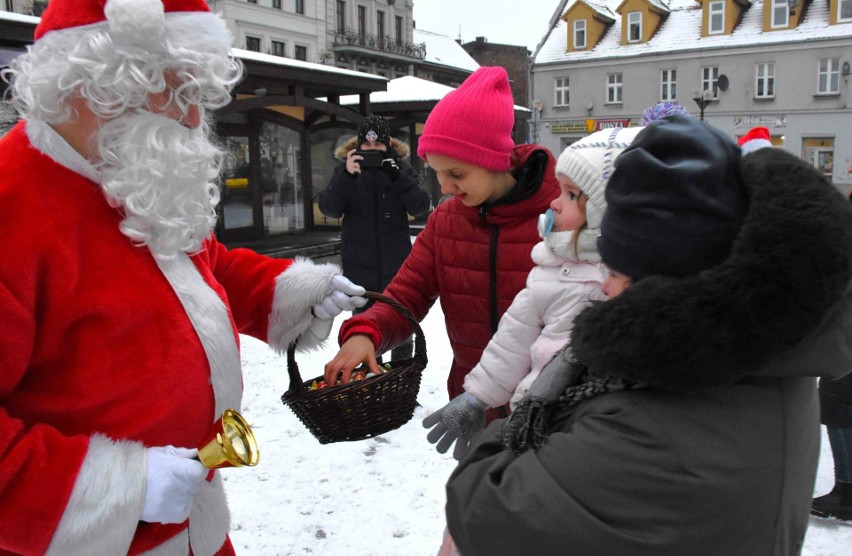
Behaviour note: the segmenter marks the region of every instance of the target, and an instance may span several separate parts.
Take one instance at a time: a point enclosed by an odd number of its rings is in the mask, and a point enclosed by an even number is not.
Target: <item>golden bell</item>
[[[249,425],[239,413],[232,409],[227,409],[214,425],[213,430],[208,438],[198,449],[199,460],[210,469],[216,469],[226,467],[256,466],[259,460],[259,453],[255,437]]]

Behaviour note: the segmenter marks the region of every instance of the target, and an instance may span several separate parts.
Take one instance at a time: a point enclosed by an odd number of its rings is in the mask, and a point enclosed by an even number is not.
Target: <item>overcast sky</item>
[[[446,35],[456,39],[460,33],[463,42],[473,41],[478,36],[484,36],[492,43],[525,46],[532,52],[547,30],[549,20],[559,3],[559,0],[459,0],[451,2],[447,0],[414,0],[413,11],[417,29]]]

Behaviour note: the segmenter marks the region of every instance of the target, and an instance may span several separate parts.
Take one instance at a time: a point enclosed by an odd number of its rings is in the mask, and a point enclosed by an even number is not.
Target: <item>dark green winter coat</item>
[[[841,376],[852,370],[852,288],[852,206],[826,181],[803,161],[779,149],[764,149],[742,158],[741,173],[751,198],[748,214],[728,260],[718,267],[681,279],[648,276],[618,297],[585,310],[574,323],[573,352],[593,375],[629,378],[649,384],[650,388],[600,395],[552,418],[544,446],[518,456],[502,447],[499,437],[500,421],[488,427],[448,481],[447,526],[462,554],[543,555],[786,555],[800,552],[807,524],[819,453],[819,411],[815,376]]]

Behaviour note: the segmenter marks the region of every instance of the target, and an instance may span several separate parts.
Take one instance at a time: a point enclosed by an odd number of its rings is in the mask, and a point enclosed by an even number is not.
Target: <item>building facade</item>
[[[520,106],[528,106],[529,99],[530,51],[524,46],[507,45],[488,42],[486,37],[480,36],[469,42],[462,44],[462,48],[481,66],[501,66],[507,70],[510,80],[514,103]]]
[[[534,55],[531,73],[531,95],[539,109],[532,136],[557,153],[586,134],[606,127],[639,125],[643,110],[659,102],[676,102],[734,138],[757,126],[769,127],[773,143],[811,162],[844,192],[852,188],[852,108],[848,106],[848,78],[852,61],[852,0],[672,0],[666,3],[661,0],[561,0],[557,18]]]

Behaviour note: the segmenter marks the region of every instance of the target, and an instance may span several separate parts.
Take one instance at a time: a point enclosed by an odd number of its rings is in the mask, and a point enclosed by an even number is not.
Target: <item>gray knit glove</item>
[[[472,440],[484,427],[486,404],[465,391],[443,407],[426,417],[423,421],[423,427],[432,429],[427,435],[427,440],[433,444],[437,443],[436,450],[441,454],[446,453],[450,446],[455,442],[453,457],[459,461],[466,453]]]

